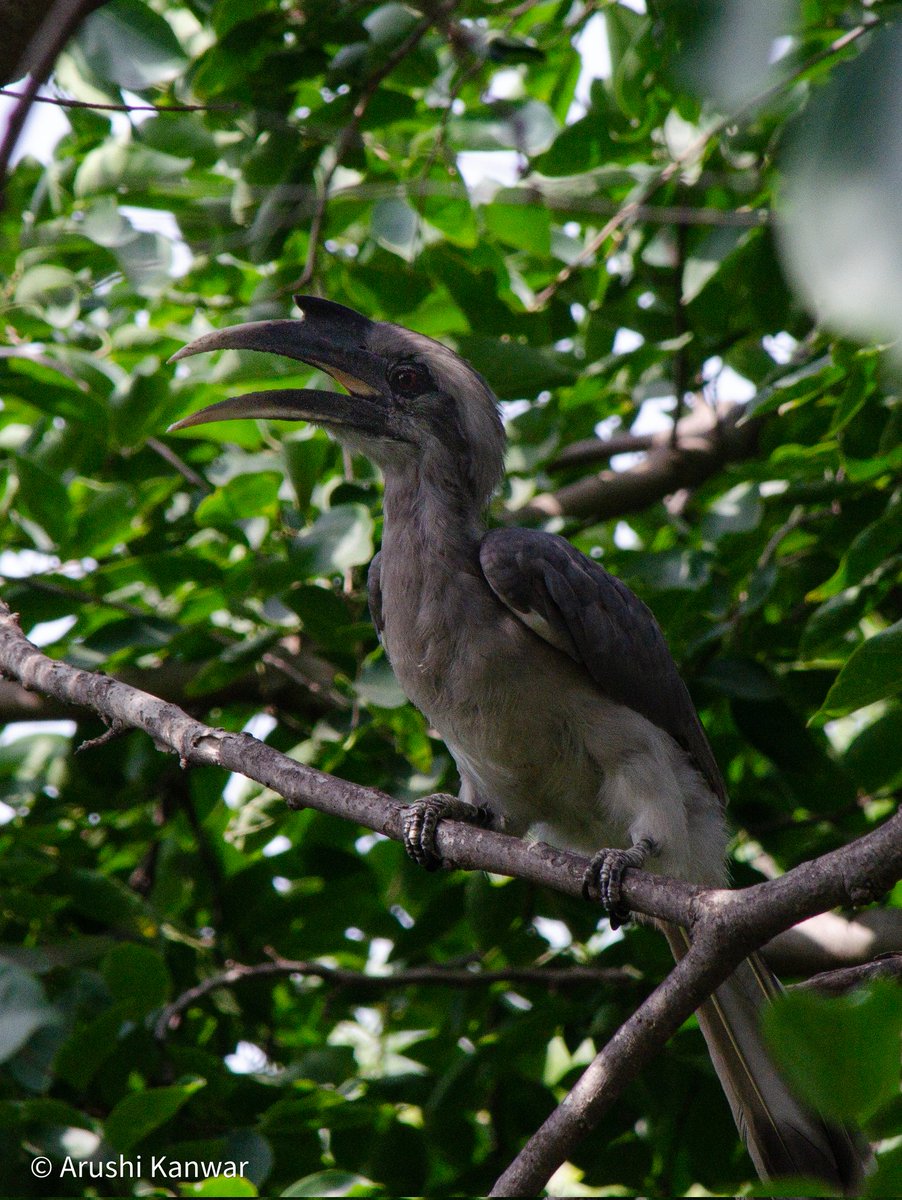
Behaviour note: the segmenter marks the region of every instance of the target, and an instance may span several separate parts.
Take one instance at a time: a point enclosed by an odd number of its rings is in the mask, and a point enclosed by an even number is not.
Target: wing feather
[[[485,578],[497,597],[533,631],[583,666],[605,696],[635,710],[671,735],[688,753],[716,795],[725,803],[725,785],[687,689],[681,678],[662,633],[652,613],[627,586],[556,534],[522,529],[491,530],[481,542],[480,561]]]

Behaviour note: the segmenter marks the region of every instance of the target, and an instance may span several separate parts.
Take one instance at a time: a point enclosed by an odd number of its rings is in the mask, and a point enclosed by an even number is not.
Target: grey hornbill
[[[618,888],[623,869],[651,860],[660,872],[714,887],[725,883],[725,786],[694,707],[652,614],[626,586],[557,535],[524,529],[484,529],[481,515],[502,474],[504,435],[496,401],[486,381],[453,351],[430,338],[315,297],[296,297],[303,319],[267,320],[216,331],[189,343],[175,358],[226,348],[271,352],[321,368],[348,391],[272,390],[224,400],[175,423],[173,430],[237,417],[312,421],[378,465],[384,476],[384,535],[368,575],[370,610],[394,671],[407,696],[441,734],[459,767],[461,796],[429,798],[411,807],[405,835],[409,852],[424,865],[435,865],[434,833],[440,818],[486,821],[517,836],[530,830],[553,844],[593,855],[586,893],[604,901],[615,922],[624,918]],[[759,1008],[780,986],[757,956],[745,962],[698,1014],[715,1066],[759,1174],[766,1178],[792,1175],[818,1178],[837,1190],[854,1191],[861,1177],[862,1155],[847,1131],[829,1125],[797,1100],[767,1057],[758,1029]],[[667,928],[665,933],[677,957],[686,950],[683,931]]]

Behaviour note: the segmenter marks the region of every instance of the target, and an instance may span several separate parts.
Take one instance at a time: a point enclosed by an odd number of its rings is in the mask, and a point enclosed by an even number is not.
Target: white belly
[[[436,613],[407,612],[404,620],[387,619],[383,638],[401,687],[442,736],[460,769],[462,799],[487,805],[510,833],[523,836],[528,830],[555,845],[589,854],[603,847],[628,847],[641,837],[649,837],[662,849],[654,869],[704,883],[721,883],[725,833],[720,804],[682,750],[670,736],[635,711],[609,701],[581,667],[542,640],[483,592],[484,585],[471,596],[475,604],[491,604],[489,614],[475,612],[466,629],[436,627]],[[403,612],[386,605],[386,614]]]

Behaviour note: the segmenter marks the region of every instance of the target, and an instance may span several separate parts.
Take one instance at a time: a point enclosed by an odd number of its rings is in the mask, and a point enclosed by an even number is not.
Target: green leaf
[[[366,704],[382,708],[397,708],[407,703],[407,698],[401,689],[386,657],[382,654],[366,662],[354,686],[355,693]]]
[[[143,1016],[165,1003],[171,989],[171,980],[167,969],[160,955],[147,946],[131,943],[126,943],[111,950],[101,963],[101,973],[114,1000],[128,1002],[133,1008],[136,1015]]]
[[[254,473],[238,475],[206,497],[197,508],[195,517],[198,525],[225,526],[266,514],[271,515],[276,504],[282,478],[277,472],[262,471]]]
[[[404,200],[397,198],[381,200],[374,206],[372,216],[372,231],[374,239],[381,245],[410,262],[413,256],[420,223],[417,213]]]
[[[189,1196],[233,1198],[234,1197],[254,1197],[260,1194],[252,1182],[241,1176],[225,1176],[221,1175],[196,1183],[179,1183],[180,1195]]]
[[[314,1197],[369,1196],[380,1194],[383,1190],[366,1177],[335,1169],[321,1171],[298,1180],[285,1189],[280,1194],[286,1197]]]
[[[700,294],[708,283],[713,279],[724,263],[750,236],[748,231],[726,228],[713,230],[694,250],[692,255],[688,258],[683,272],[682,291],[682,303],[688,304]]]
[[[206,1083],[205,1079],[195,1078],[183,1083],[166,1087],[148,1089],[130,1094],[116,1104],[105,1121],[105,1136],[112,1146],[121,1151],[127,1151],[176,1115],[179,1111]]]
[[[889,551],[902,543],[902,496],[897,494],[892,497],[884,513],[855,537],[836,572],[829,580],[809,593],[809,600],[824,600],[845,588],[860,582],[868,575],[884,567],[892,565],[895,557]]]
[[[44,529],[54,543],[61,543],[67,536],[69,517],[69,501],[67,491],[57,477],[30,458],[23,455],[17,458],[16,465],[19,486],[17,500],[21,509]]]
[[[57,266],[39,265],[25,272],[15,288],[15,299],[17,303],[35,308],[49,324],[59,328],[66,328],[78,317],[80,308],[79,292],[75,277],[70,271]]]
[[[211,14],[214,28],[219,38],[222,39],[236,27],[244,22],[252,21],[268,11],[272,11],[276,6],[276,0],[218,0]]]
[[[844,373],[841,367],[830,363],[829,358],[820,357],[783,376],[772,385],[763,389],[750,403],[747,413],[759,416],[784,408],[788,411],[820,397],[829,389],[843,381]]]
[[[0,1062],[5,1062],[14,1056],[40,1028],[58,1024],[60,1020],[60,1013],[46,1001],[41,985],[35,977],[23,969],[10,963],[0,963],[0,1010],[4,1014],[0,1024]]]
[[[75,40],[86,61],[96,76],[130,90],[139,91],[173,80],[184,71],[187,61],[184,51],[167,21],[141,0],[110,0],[84,20]]]
[[[160,152],[134,143],[119,141],[110,141],[94,149],[85,156],[75,175],[74,188],[76,197],[86,197],[105,192],[143,190],[164,180],[181,178],[192,164],[192,159]],[[123,246],[133,244],[130,238]]]
[[[493,235],[510,246],[538,255],[549,255],[551,247],[551,216],[548,210],[538,205],[503,203],[504,192],[482,210],[485,225]]]
[[[372,43],[389,50],[393,49],[410,34],[417,20],[415,14],[405,5],[390,0],[390,2],[377,7],[368,14],[363,23]]]
[[[360,504],[347,504],[337,506],[322,514],[306,532],[295,540],[293,549],[309,575],[325,575],[342,572],[368,562],[373,557],[373,519],[368,509]]]
[[[501,399],[514,399],[532,397],[544,389],[550,389],[575,380],[579,373],[577,366],[564,357],[519,342],[495,340],[481,335],[469,334],[459,338],[460,351],[487,377],[495,392]]]
[[[78,1025],[59,1049],[54,1060],[54,1070],[57,1076],[78,1091],[86,1090],[102,1064],[117,1052],[126,1023],[132,1019],[134,1010],[130,1001],[122,1001],[107,1008],[94,1019]]]
[[[247,637],[235,642],[205,664],[191,680],[185,692],[190,696],[202,696],[206,693],[222,688],[252,671],[264,655],[279,640],[279,631],[268,630],[254,637]]]
[[[843,764],[864,792],[871,794],[883,788],[893,788],[902,783],[902,708],[896,705],[865,728],[849,745],[843,757]]]
[[[544,104],[535,100],[517,101],[499,101],[486,104],[476,117],[452,119],[449,125],[449,136],[459,149],[474,151],[505,149],[515,149],[530,156],[539,154],[551,145],[558,133],[559,127],[552,111]]]
[[[868,639],[856,649],[840,672],[820,710],[813,717],[811,723],[820,725],[833,718],[845,715],[867,705],[894,695],[902,688],[902,620]]]
[[[124,651],[158,649],[167,645],[174,634],[178,633],[178,625],[149,615],[145,617],[128,617],[108,622],[82,641],[85,649],[105,658]]]
[[[900,1041],[902,1030],[902,989],[895,983],[874,983],[868,990],[850,996],[824,997],[802,990],[778,997],[763,1013],[764,1032],[777,1060],[802,1098],[813,1104],[823,1114],[838,1121],[861,1122],[898,1093]]]

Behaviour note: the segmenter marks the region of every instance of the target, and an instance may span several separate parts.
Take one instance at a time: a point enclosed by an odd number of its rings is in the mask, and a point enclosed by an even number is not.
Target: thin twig
[[[769,87],[742,105],[733,113],[718,120],[696,138],[677,156],[650,176],[633,195],[586,245],[577,257],[560,271],[552,282],[536,295],[532,308],[538,309],[544,306],[573,274],[592,260],[607,240],[623,226],[629,227],[638,219],[641,207],[662,187],[677,175],[685,165],[702,156],[712,141],[731,126],[741,124],[750,119],[760,107],[800,80],[813,68],[844,50],[880,23],[877,18],[862,23],[835,39],[832,43],[778,83]]]
[[[196,472],[167,445],[155,437],[147,437],[145,444],[178,472],[189,483],[209,493],[214,490],[213,486],[203,477]]]
[[[372,99],[381,84],[435,25],[452,11],[456,0],[444,0],[435,11],[420,20],[381,65],[367,80],[353,108],[351,119],[343,129],[334,150],[334,157],[322,180],[318,202],[311,221],[306,260],[301,275],[290,287],[281,289],[286,293],[307,287],[315,275],[319,246],[330,196],[331,182],[351,147]]]
[[[242,106],[236,102],[227,102],[212,104],[199,104],[179,103],[154,105],[150,104],[101,103],[97,102],[81,101],[69,98],[34,95],[31,103],[43,103],[71,109],[87,109],[101,111],[128,112],[155,112],[230,111],[239,110]],[[19,99],[24,99],[28,93],[0,88],[0,94]]]
[[[75,753],[80,753],[101,747],[115,740],[123,734],[131,731],[129,727],[114,720],[102,734],[94,738],[83,740],[75,749]]]
[[[630,968],[595,968],[576,965],[568,968],[534,967],[518,967],[490,970],[449,967],[440,964],[394,971],[385,975],[368,974],[355,970],[333,967],[314,961],[297,961],[278,958],[273,961],[252,965],[232,964],[224,971],[208,978],[182,994],[162,1011],[155,1026],[155,1036],[162,1040],[170,1029],[177,1027],[179,1017],[190,1007],[215,990],[232,986],[249,979],[288,976],[295,976],[319,979],[336,988],[381,995],[388,991],[423,986],[462,988],[486,988],[498,983],[539,986],[553,992],[588,985],[598,988],[635,986],[641,979],[641,974]]]
[[[841,995],[879,979],[886,979],[902,984],[902,952],[889,952],[867,963],[823,972],[793,986],[790,990],[814,991],[827,995]]]
[[[670,444],[672,449],[677,450],[679,437],[679,423],[683,415],[689,386],[689,377],[687,347],[688,324],[684,303],[683,280],[686,263],[687,229],[685,225],[677,225],[675,229],[676,243],[676,260],[674,266],[673,277],[674,331],[676,346],[672,358],[672,369],[675,400],[675,406],[670,431]]]

